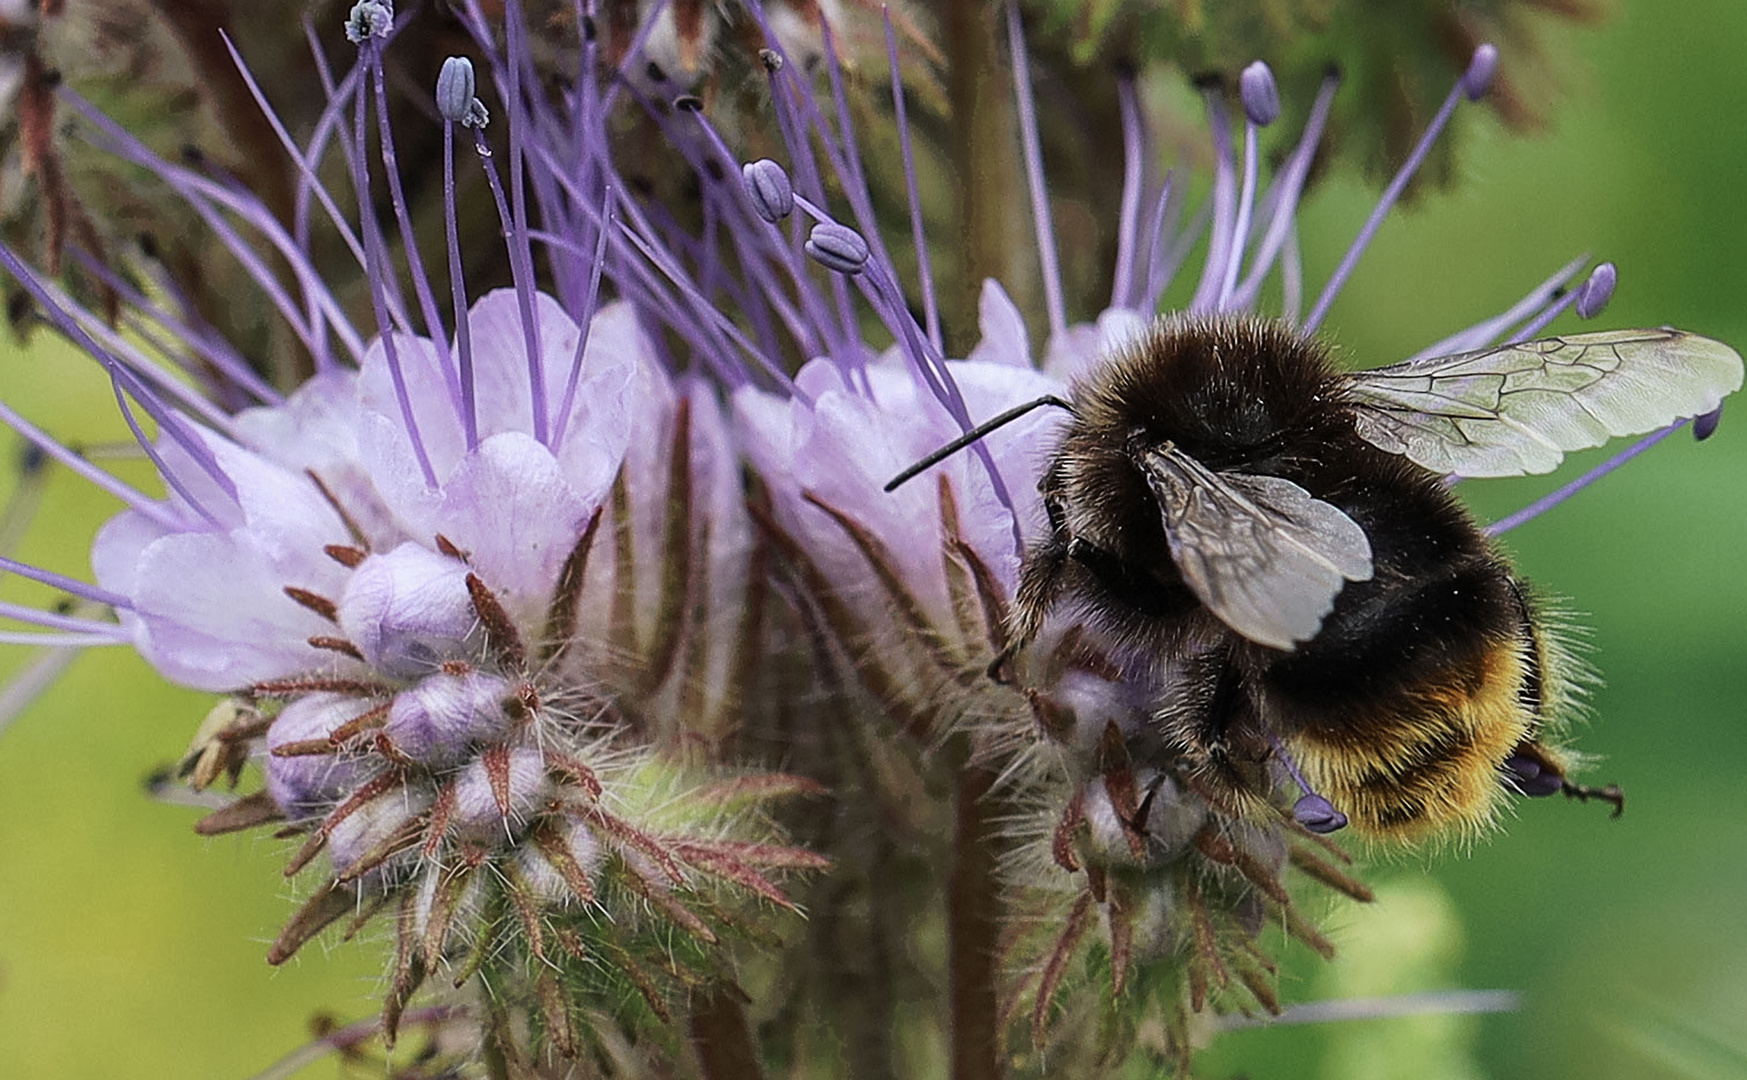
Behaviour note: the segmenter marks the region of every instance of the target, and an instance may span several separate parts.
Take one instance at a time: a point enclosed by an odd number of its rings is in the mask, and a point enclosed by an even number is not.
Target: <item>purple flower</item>
[[[7,410],[0,419],[125,502],[93,545],[94,586],[9,564],[116,616],[24,612],[48,644],[129,643],[169,680],[235,698],[235,718],[210,731],[197,783],[259,761],[265,785],[205,819],[206,833],[279,821],[304,841],[290,869],[324,863],[327,872],[271,950],[278,963],[339,918],[394,905],[397,945],[384,1012],[388,1032],[423,979],[437,974],[524,1013],[492,1037],[575,1055],[574,1021],[620,1025],[643,1047],[641,1024],[744,995],[736,972],[783,964],[770,1013],[802,1017],[833,957],[772,945],[793,902],[772,876],[830,869],[806,900],[826,928],[864,921],[895,932],[869,964],[882,970],[928,944],[913,910],[946,890],[954,982],[988,987],[986,1029],[1021,1005],[1042,1042],[1055,1005],[1087,991],[1107,1004],[1134,978],[1159,989],[1169,1038],[1186,1047],[1183,1005],[1278,1009],[1255,950],[1266,925],[1328,948],[1287,887],[1289,866],[1355,898],[1370,895],[1317,836],[1346,823],[1280,745],[1232,749],[1213,766],[1244,774],[1232,797],[1185,757],[1175,734],[1206,688],[1195,647],[1157,657],[1102,631],[1084,603],[1022,595],[1023,569],[1055,528],[1038,490],[1070,397],[1089,371],[1146,334],[1171,283],[1199,249],[1186,315],[1268,315],[1311,335],[1454,108],[1482,92],[1497,57],[1481,49],[1328,282],[1306,295],[1293,221],[1336,86],[1327,81],[1297,142],[1265,180],[1258,132],[1281,114],[1268,68],[1246,69],[1237,126],[1222,95],[1206,96],[1215,167],[1207,203],[1187,216],[1187,178],[1155,176],[1137,87],[1121,86],[1125,170],[1112,298],[1089,322],[1069,321],[1028,93],[1020,93],[1026,168],[1050,332],[1038,346],[1000,283],[983,284],[978,343],[962,358],[946,354],[899,94],[896,101],[914,250],[895,258],[869,187],[835,50],[817,49],[830,98],[784,57],[794,13],[748,16],[770,52],[771,126],[788,160],[742,160],[696,98],[668,105],[696,77],[718,15],[682,32],[663,5],[609,78],[591,19],[581,20],[580,77],[558,86],[543,80],[515,3],[500,33],[471,5],[458,10],[486,62],[447,61],[434,93],[444,132],[445,252],[434,275],[400,186],[382,57],[396,38],[392,5],[363,0],[346,21],[359,55],[310,143],[284,142],[305,176],[297,220],[287,228],[250,194],[163,159],[69,92],[98,144],[179,194],[249,273],[314,372],[284,396],[189,316],[127,289],[133,314],[158,344],[146,351],[1,247],[0,259],[60,329],[106,367],[166,491],[159,499],[109,478]],[[1431,346],[1440,355],[1531,336],[1568,306],[1595,315],[1615,280],[1606,263],[1576,290],[1573,262],[1504,313]],[[471,145],[507,249],[510,286],[468,301],[455,178],[457,132]],[[637,196],[644,167],[613,140],[620,109],[637,112],[696,183],[695,206]],[[309,257],[316,231],[355,254],[375,325],[360,327]],[[388,190],[362,189],[347,209],[315,181],[333,156]],[[994,416],[1037,406],[888,491],[890,481]],[[774,821],[767,802],[829,788],[833,809]],[[498,94],[501,142],[486,139],[485,83]],[[1017,20],[1012,24],[1016,85],[1030,87]],[[1019,629],[1014,611],[1048,607],[1051,618]],[[1074,963],[1100,935],[1107,964]],[[900,288],[913,257],[921,292]]]

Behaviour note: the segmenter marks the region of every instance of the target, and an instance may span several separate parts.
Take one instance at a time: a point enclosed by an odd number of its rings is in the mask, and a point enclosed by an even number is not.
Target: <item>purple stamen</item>
[[[1291,778],[1305,793],[1293,806],[1293,815],[1295,820],[1313,833],[1324,835],[1337,831],[1347,826],[1349,818],[1337,809],[1325,798],[1316,792],[1303,775],[1281,741],[1270,733],[1268,738],[1274,750],[1275,755]]]
[[[203,326],[196,327],[176,317],[148,299],[123,277],[81,248],[69,247],[71,253],[84,269],[117,293],[127,305],[187,345],[201,361],[221,375],[226,389],[248,395],[256,401],[271,405],[283,404],[284,396],[261,378],[223,337]],[[170,278],[153,275],[154,284],[183,299]],[[198,366],[183,361],[183,366],[198,378],[202,376]]]
[[[1496,47],[1488,43],[1482,43],[1475,50],[1460,83],[1463,92],[1469,101],[1478,101],[1488,90],[1495,74],[1499,57]]]
[[[1578,291],[1575,305],[1578,316],[1583,319],[1592,319],[1604,309],[1611,298],[1617,282],[1617,270],[1612,262],[1604,262],[1595,268],[1584,284]]]
[[[1172,229],[1164,234],[1167,240],[1164,253],[1155,269],[1158,277],[1157,290],[1150,296],[1145,310],[1151,311],[1156,309],[1162,298],[1163,291],[1186,261],[1201,238],[1208,234],[1213,216],[1213,200],[1211,196],[1202,200],[1186,227],[1178,227],[1181,217],[1182,203],[1174,204]]]
[[[616,235],[628,243],[687,299],[687,306],[667,305],[669,323],[677,328],[700,329],[725,338],[754,359],[774,383],[793,396],[810,404],[811,399],[796,387],[778,362],[766,356],[720,311],[696,290],[687,273],[651,239],[653,232],[635,203],[615,193],[615,202],[630,215],[634,229],[614,220]],[[744,372],[723,359],[732,353],[719,342],[710,342],[697,351],[730,386],[744,381]],[[650,284],[648,299],[655,302],[665,297]],[[699,312],[704,316],[703,323],[698,323]]]
[[[1215,86],[1204,91],[1207,120],[1215,150],[1216,167],[1211,202],[1212,211],[1208,250],[1202,276],[1189,306],[1190,313],[1205,313],[1216,302],[1227,261],[1232,258],[1231,243],[1235,220],[1236,178],[1237,168],[1226,106]]]
[[[1051,338],[1061,338],[1067,327],[1058,255],[1042,165],[1040,141],[1031,86],[1028,55],[1016,0],[1008,0],[1006,8],[1010,55],[1014,70],[1014,80],[1028,191],[1032,208],[1034,232],[1039,254]]]
[[[141,514],[167,530],[178,531],[185,529],[187,524],[162,503],[132,488],[57,441],[0,400],[0,421],[46,456],[67,467],[95,487],[113,496],[130,509]],[[1,244],[0,254],[11,254]]]
[[[582,308],[578,313],[579,334],[565,388],[560,401],[557,428],[554,433],[552,448],[555,455],[562,446],[580,380],[587,346],[599,299],[599,287],[604,266],[608,229],[598,227],[596,231],[596,245],[590,264],[590,277],[587,294]],[[604,190],[601,220],[607,220],[615,194],[610,187]]]
[[[456,214],[453,127],[450,122],[443,125],[444,151],[444,201],[446,242],[457,345],[461,415],[467,448],[471,451],[479,445],[477,410],[477,392]]]
[[[1497,536],[1516,528],[1550,510],[1634,458],[1693,421],[1684,419],[1641,439],[1630,447],[1572,481],[1514,513],[1486,527],[1483,531],[1489,536]]]
[[[426,334],[435,347],[438,363],[444,374],[452,401],[457,396],[458,388],[454,360],[450,354],[448,337],[444,330],[407,206],[394,146],[383,66],[379,61],[371,65],[371,83],[376,105],[378,138],[393,211],[400,231],[402,245],[414,291],[426,328]]]
[[[98,640],[85,643],[103,644],[108,643],[125,643],[131,641],[132,634],[116,623],[65,615],[8,602],[0,602],[0,616],[22,622],[47,628],[89,635]],[[55,639],[40,635],[8,634],[0,637],[0,642],[45,645],[62,643]]]
[[[253,97],[260,112],[267,121],[300,174],[298,227],[294,234],[300,247],[307,247],[307,197],[313,194],[326,211],[342,240],[352,252],[360,267],[366,264],[361,244],[318,176],[313,165],[286,129],[227,33],[220,30],[221,37],[236,69]],[[350,77],[346,93],[350,93]]]
[[[880,262],[888,266],[895,265],[885,248],[873,207],[860,154],[860,144],[854,127],[850,105],[830,18],[820,18],[820,25],[827,72],[837,113],[838,135],[837,140],[823,139],[838,170],[840,183],[849,201],[858,226]],[[826,133],[822,114],[819,118],[819,129],[823,137]]]
[[[1139,207],[1142,191],[1146,143],[1133,72],[1124,70],[1118,80],[1118,100],[1124,152],[1124,176],[1117,233],[1118,250],[1114,267],[1111,308],[1129,308],[1132,304],[1132,281],[1135,270]]]
[[[399,354],[394,324],[389,319],[385,282],[392,272],[375,219],[369,187],[369,170],[360,169],[360,182],[357,188],[360,222],[366,257],[366,276],[375,316],[379,327],[379,338],[390,375],[400,413],[427,487],[434,490],[439,484],[419,431]],[[367,160],[369,110],[366,98],[360,93],[356,98],[353,136],[355,157],[361,163]],[[361,63],[368,67],[376,63],[379,46],[374,38],[366,37],[360,47]]]
[[[1534,339],[1561,313],[1575,307],[1580,318],[1591,318],[1602,310],[1611,296],[1616,277],[1613,264],[1605,263],[1597,267],[1580,287],[1560,295],[1538,315],[1511,334],[1508,340],[1514,343]]]
[[[834,272],[847,275],[858,275],[868,262],[870,252],[866,240],[855,230],[835,222],[822,222],[814,225],[804,246],[807,255]]]
[[[511,269],[523,330],[526,360],[530,381],[530,400],[535,440],[547,446],[549,437],[545,386],[532,298],[534,289],[533,274],[526,234],[514,217],[493,161],[492,152],[480,129],[473,128],[474,143],[497,208],[504,238],[510,254]]]
[[[286,262],[307,299],[320,310],[357,363],[363,361],[364,342],[305,255],[274,218],[258,201],[240,198],[208,180],[163,160],[124,128],[64,86],[58,92],[62,100],[82,116],[102,138],[92,141],[160,178],[179,195],[245,269],[320,364],[328,351],[317,342],[313,324],[304,323],[298,308],[278,282],[278,278],[250,244],[242,238],[213,204],[231,210],[254,227]]]
[[[1281,108],[1277,85],[1269,67],[1264,61],[1256,60],[1246,67],[1240,75],[1240,98],[1250,123],[1259,128],[1269,126],[1278,118]]]
[[[763,220],[773,225],[792,214],[794,207],[794,194],[792,184],[786,171],[776,162],[769,159],[762,159],[742,165],[743,184],[755,213]]]
[[[1300,314],[1303,297],[1303,266],[1295,226],[1287,232],[1281,260],[1282,294],[1282,317],[1289,323],[1296,323]]]
[[[1247,277],[1233,295],[1229,307],[1246,311],[1255,303],[1266,275],[1285,246],[1294,229],[1299,199],[1332,105],[1340,80],[1332,73],[1323,80],[1309,117],[1298,143],[1271,185],[1269,203],[1272,207],[1272,215]],[[1285,306],[1288,311],[1296,315],[1297,306],[1296,302]]]
[[[1696,441],[1704,441],[1713,435],[1719,426],[1723,411],[1723,405],[1719,404],[1715,410],[1695,417],[1693,423],[1693,433]]]
[[[1476,49],[1467,72],[1459,79],[1410,154],[1387,188],[1326,285],[1303,328],[1307,332],[1314,332],[1320,325],[1363,253],[1411,179],[1423,162],[1460,101],[1465,97],[1472,100],[1485,90],[1496,64],[1496,48],[1484,43]]]
[[[1516,303],[1500,314],[1457,332],[1421,350],[1410,359],[1416,360],[1459,353],[1487,347],[1502,338],[1508,327],[1530,316],[1559,295],[1588,260],[1588,256],[1579,256],[1538,284]]]
[[[1246,68],[1241,76],[1242,96],[1246,117],[1242,188],[1227,261],[1216,307],[1223,311],[1230,307],[1242,264],[1252,217],[1259,166],[1258,129],[1276,119],[1280,109],[1278,95],[1271,72],[1265,63],[1258,60]]]
[[[42,285],[51,302],[105,346],[116,361],[150,382],[154,393],[162,393],[168,401],[173,401],[211,427],[229,433],[233,431],[232,418],[215,403],[203,396],[195,387],[163,368],[126,337],[112,330],[103,319],[88,310],[51,282],[45,280]],[[166,356],[169,351],[159,348]]]
[[[534,438],[543,445],[549,445],[549,414],[539,327],[533,301],[537,286],[528,239],[524,149],[525,127],[522,92],[525,72],[531,62],[526,39],[526,29],[519,0],[506,0],[505,17],[507,84],[504,88],[510,141],[510,174],[509,193],[512,205],[506,238],[511,259],[513,284],[517,294],[527,353]],[[493,179],[494,196],[502,213],[502,197],[495,183],[495,169],[487,168]],[[482,132],[475,127],[476,148],[486,146]]]
[[[88,600],[122,610],[131,610],[133,605],[127,597],[103,589],[96,585],[87,583],[4,557],[0,557],[0,573],[11,573]]]
[[[753,278],[750,289],[727,273],[717,273],[719,262],[710,262],[712,283],[731,293],[752,319],[765,341],[764,353],[775,356],[781,352],[770,326],[767,307],[774,310],[807,355],[818,355],[818,339],[800,313],[787,300],[768,263],[773,261],[795,272],[799,264],[791,249],[776,240],[776,230],[763,228],[729,229],[741,267]],[[741,164],[741,189],[747,200],[725,198],[717,184],[706,185],[704,191],[713,212],[710,222],[713,231],[718,221],[713,213],[723,211],[739,215],[750,202],[755,218],[773,225],[758,206],[760,199],[766,200],[765,209],[780,210],[786,219],[794,207],[793,185],[786,171],[776,161],[764,160]],[[700,110],[691,113],[722,161],[731,165],[736,161],[726,143]],[[820,303],[807,277],[797,272],[793,278],[803,297],[803,303]],[[716,248],[712,243],[699,252],[700,257],[714,260]],[[748,176],[749,169],[761,174],[760,179]],[[762,193],[753,189],[754,182],[765,187]],[[708,166],[694,163],[701,174]]]
[[[1181,217],[1181,202],[1173,200],[1175,181],[1175,173],[1168,170],[1154,205],[1150,221],[1146,279],[1146,294],[1139,309],[1149,313],[1155,310],[1162,294],[1175,272],[1176,265],[1167,262],[1166,256],[1170,247],[1168,236],[1174,233]]]
[[[187,426],[180,416],[164,408],[163,403],[126,366],[94,340],[73,316],[56,304],[42,281],[5,245],[0,243],[0,265],[25,287],[56,328],[69,337],[76,346],[96,360],[108,372],[119,408],[138,444],[169,487],[182,497],[195,512],[216,528],[220,520],[196,497],[176,471],[168,467],[126,400],[130,394],[158,426],[161,436],[173,441],[207,474],[233,503],[236,499],[234,484],[220,468],[210,450]],[[33,439],[52,455],[56,452],[52,440]],[[25,428],[9,420],[12,427],[29,437]],[[0,405],[0,412],[12,412]]]

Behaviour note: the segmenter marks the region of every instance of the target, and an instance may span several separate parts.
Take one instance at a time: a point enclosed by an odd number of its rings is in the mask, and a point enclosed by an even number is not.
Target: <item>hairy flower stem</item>
[[[956,1080],[997,1080],[1001,1075],[997,956],[1001,909],[997,871],[998,855],[995,824],[1000,812],[999,801],[990,794],[997,775],[987,767],[970,765],[967,742],[959,737],[948,748],[957,782],[952,864],[948,898],[948,923],[951,1011],[952,1077]]]
[[[744,1007],[735,989],[717,983],[694,994],[689,1025],[693,1045],[702,1067],[702,1075],[709,1080],[758,1080],[764,1075],[759,1054],[748,1027]]]
[[[946,308],[944,322],[950,355],[964,355],[976,340],[978,298],[983,280],[992,277],[1012,284],[1016,277],[1009,262],[1013,194],[1022,183],[1012,146],[1016,138],[1011,121],[1012,103],[1005,62],[998,47],[995,21],[1001,5],[991,0],[980,3],[954,3],[941,6],[941,40],[947,54],[947,84],[951,121],[958,137],[950,139],[959,239],[959,267],[951,293],[943,298]]]

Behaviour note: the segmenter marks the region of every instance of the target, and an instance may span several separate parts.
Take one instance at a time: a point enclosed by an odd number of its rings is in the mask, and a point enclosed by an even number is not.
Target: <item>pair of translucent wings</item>
[[[1357,433],[1369,443],[1441,473],[1464,477],[1507,476],[1552,471],[1567,452],[1598,446],[1613,437],[1648,433],[1683,418],[1712,413],[1743,382],[1742,360],[1728,345],[1675,330],[1655,329],[1565,336],[1410,362],[1351,375],[1349,392]],[[1368,580],[1372,573],[1371,548],[1363,530],[1341,511],[1282,478],[1209,470],[1173,447],[1146,451],[1139,462],[1161,507],[1172,556],[1185,581],[1207,608],[1238,633],[1258,643],[1285,650],[1315,636],[1345,582]]]

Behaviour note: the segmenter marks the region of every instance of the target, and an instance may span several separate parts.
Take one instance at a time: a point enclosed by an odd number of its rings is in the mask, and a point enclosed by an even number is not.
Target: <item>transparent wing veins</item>
[[[1338,508],[1315,498],[1296,484],[1279,477],[1213,471],[1173,447],[1143,453],[1140,463],[1160,506],[1172,556],[1185,582],[1209,610],[1240,634],[1263,645],[1286,650],[1315,636],[1346,580],[1367,580],[1372,574],[1371,548],[1363,530]]]
[[[1612,437],[1643,434],[1719,407],[1723,396],[1742,386],[1742,362],[1733,349],[1709,339],[1667,328],[1556,337],[1401,364],[1353,375],[1350,387],[1358,434],[1379,448],[1406,456],[1431,470],[1465,476],[1501,476],[1552,471],[1567,452],[1600,445]]]

